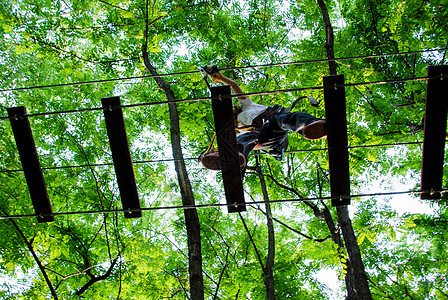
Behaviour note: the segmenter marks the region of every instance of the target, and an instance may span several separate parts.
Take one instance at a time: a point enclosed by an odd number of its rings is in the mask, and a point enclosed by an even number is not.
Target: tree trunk
[[[273,273],[274,269],[275,253],[275,235],[271,210],[267,189],[264,177],[261,170],[261,166],[257,166],[256,170],[259,178],[263,195],[263,200],[267,203],[265,204],[268,234],[268,251],[266,264],[264,270],[264,274],[266,293],[266,298],[269,300],[274,300],[275,298],[274,277]]]
[[[325,26],[326,36],[326,42],[325,46],[327,54],[327,58],[330,59],[329,64],[330,75],[336,75],[337,73],[337,63],[333,60],[335,59],[334,52],[334,37],[333,30],[330,19],[327,7],[324,1],[325,0],[317,0],[319,6],[322,12],[322,14]]]
[[[189,262],[190,290],[191,298],[195,300],[204,299],[204,290],[202,270],[202,261],[201,242],[200,225],[198,215],[196,208],[192,208],[190,209],[184,209],[184,214],[186,225],[188,246]],[[175,167],[178,177],[182,198],[183,205],[195,205],[194,197],[182,153],[179,122],[178,111],[175,103],[169,103],[171,134],[171,139],[173,155],[175,162]]]
[[[322,203],[323,207],[322,212],[324,216],[324,219],[331,234],[332,239],[334,243],[338,246],[339,259],[340,258],[341,259],[342,254],[339,250],[343,248],[344,246],[340,232],[335,225],[330,211],[326,205],[322,200]],[[348,295],[351,295],[351,291],[353,290],[352,285],[352,276],[345,276],[345,282],[348,293]],[[351,268],[351,261],[347,259],[346,266],[347,264],[347,269],[350,270]]]
[[[171,142],[173,155],[182,199],[183,206],[191,206],[195,205],[194,196],[187,172],[182,152],[178,110],[175,101],[174,93],[171,89],[169,84],[164,81],[161,77],[154,77],[155,80],[159,87],[164,91],[169,103]],[[185,224],[186,222],[189,264],[189,273],[190,291],[191,299],[196,300],[204,299],[204,289],[202,269],[202,261],[201,242],[200,225],[198,215],[196,208],[184,209]],[[144,63],[149,72],[154,76],[159,75],[149,60],[147,49],[146,41],[142,48]],[[145,38],[147,39],[148,32],[146,28],[145,33]]]
[[[341,227],[343,237],[348,254],[348,263],[347,261],[348,271],[346,281],[348,295],[347,299],[372,299],[371,293],[368,284],[367,276],[364,268],[358,243],[350,219],[347,206],[337,207],[338,222]],[[334,39],[333,30],[327,8],[324,0],[317,0],[318,4],[321,9],[326,31],[326,42],[325,46],[327,53],[327,58],[330,59],[329,64],[330,75],[337,75],[337,66],[334,55]]]
[[[337,207],[338,222],[341,227],[344,240],[350,263],[348,266],[348,274],[346,275],[350,277],[351,288],[348,291],[348,299],[372,299],[372,298],[368,284],[367,273],[366,275],[365,270],[356,236],[354,232],[348,212],[347,206]]]

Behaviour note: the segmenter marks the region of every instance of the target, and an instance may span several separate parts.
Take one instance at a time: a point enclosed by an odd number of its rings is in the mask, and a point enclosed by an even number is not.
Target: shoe
[[[326,121],[324,120],[320,120],[315,122],[314,122],[306,126],[302,129],[302,133],[305,138],[310,140],[314,140],[324,138],[327,136],[326,129]]]
[[[216,83],[220,82],[219,81],[218,79],[223,76],[219,71],[218,67],[215,65],[211,66],[207,66],[207,65],[202,68],[202,70]]]
[[[221,164],[221,162],[219,158],[219,152],[213,152],[208,154],[204,155],[200,158],[200,161],[205,168],[212,170],[216,170],[218,171],[222,169]],[[246,160],[243,154],[238,152],[239,156],[239,163],[240,167],[244,166]]]

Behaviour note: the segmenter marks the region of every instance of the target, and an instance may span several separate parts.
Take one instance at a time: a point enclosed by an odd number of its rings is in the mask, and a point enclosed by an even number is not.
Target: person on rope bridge
[[[237,136],[237,146],[240,153],[240,163],[242,170],[242,175],[244,175],[249,156],[252,150],[270,150],[268,154],[281,161],[288,146],[288,140],[287,135],[288,131],[294,131],[299,133],[305,138],[311,140],[321,139],[326,137],[326,121],[303,112],[290,112],[296,103],[303,98],[309,98],[312,102],[312,104],[317,105],[317,101],[311,97],[300,97],[290,108],[286,108],[279,105],[270,106],[266,106],[255,103],[248,96],[242,95],[237,97],[240,105],[233,108],[235,125],[238,132],[249,128],[251,130]],[[242,90],[235,81],[222,75],[216,65],[212,66],[205,66],[202,70],[216,83],[220,83],[229,85],[235,94],[244,94]],[[210,148],[201,154],[199,159],[205,168],[216,170],[221,170],[218,152],[209,152]],[[242,155],[246,159],[241,159]]]

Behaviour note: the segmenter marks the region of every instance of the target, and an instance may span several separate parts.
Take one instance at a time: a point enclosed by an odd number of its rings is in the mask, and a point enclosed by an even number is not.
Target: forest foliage
[[[24,105],[27,110],[54,213],[122,209],[100,99],[119,95],[124,105],[123,112],[141,205],[146,208],[163,208],[183,205],[170,149],[170,117],[165,95],[145,68],[142,57],[145,29],[148,23],[148,55],[153,65],[170,86],[177,100],[206,98],[210,94],[197,68],[216,63],[248,93],[306,88],[310,90],[251,96],[256,103],[290,105],[298,96],[310,95],[323,102],[322,78],[329,75],[325,49],[326,34],[321,12],[315,1],[127,0],[9,0],[0,4],[0,216],[25,215],[34,213],[6,108]],[[421,144],[363,148],[356,146],[422,142],[426,87],[425,76],[429,65],[447,65],[446,51],[448,40],[448,0],[352,0],[328,1],[327,5],[334,29],[336,58],[358,57],[338,61],[338,74],[343,74],[347,83],[393,82],[346,87],[350,166],[351,194],[420,188]],[[140,219],[125,219],[121,212],[59,215],[53,223],[38,223],[34,217],[0,219],[0,296],[5,299],[189,299],[188,250],[184,216],[182,209],[155,209],[144,212]],[[392,197],[377,196],[353,198],[349,210],[374,299],[448,299],[447,223],[447,197],[437,201],[419,201],[416,194],[400,199],[417,205],[426,211],[397,210]],[[271,204],[275,242],[274,286],[277,299],[342,299],[346,293],[347,251],[337,245],[323,213],[328,210],[338,232],[336,211],[328,201],[294,201]],[[251,205],[243,214],[228,214],[225,208],[216,206],[198,208],[201,235],[205,299],[266,299],[263,269],[269,246],[265,206]],[[328,158],[326,150],[289,152],[282,162],[265,155],[253,156],[248,165],[261,167],[270,200],[329,197]],[[196,159],[211,140],[213,119],[210,100],[178,102],[183,152],[196,203],[200,205],[225,203],[220,174],[202,168]],[[244,180],[247,201],[264,201],[259,175],[253,167]],[[326,140],[309,141],[292,132],[289,136],[289,150],[326,149]],[[324,119],[324,104],[314,108],[303,100],[296,108]],[[443,188],[447,188],[447,161],[445,153]],[[327,284],[332,276],[337,287]]]

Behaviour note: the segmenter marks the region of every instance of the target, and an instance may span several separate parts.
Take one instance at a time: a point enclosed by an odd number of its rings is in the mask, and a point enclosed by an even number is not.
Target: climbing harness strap
[[[291,106],[292,107],[284,108],[279,112],[282,113],[287,113],[291,112],[294,107],[302,100],[307,98],[308,99],[309,99],[312,106],[317,107],[319,106],[319,102],[314,98],[310,96],[301,96],[295,100]]]
[[[254,131],[256,127],[251,125],[247,125],[249,126],[239,126],[235,127],[235,130],[238,131]]]
[[[216,148],[214,148],[213,144],[215,140],[216,136],[216,132],[215,132],[208,147],[204,153],[202,154],[205,155],[206,155],[212,152],[216,152]]]

